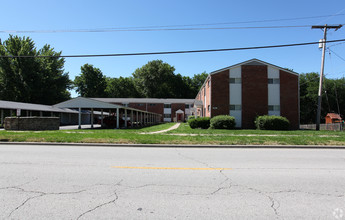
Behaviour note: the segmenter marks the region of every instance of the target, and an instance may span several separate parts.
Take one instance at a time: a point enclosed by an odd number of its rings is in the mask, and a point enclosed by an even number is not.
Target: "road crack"
[[[231,182],[229,177],[223,173],[223,170],[219,170],[219,172],[222,176],[225,179],[222,182],[218,184],[218,189],[217,189],[209,194],[209,195],[213,195],[225,189],[228,189],[232,187],[232,182]],[[196,159],[191,157],[186,156],[182,154],[176,149],[175,149],[178,155],[183,158],[191,160],[200,164],[202,164],[209,168],[216,168],[214,167],[213,167],[207,163]],[[226,186],[222,186],[227,182],[230,182],[230,184]]]
[[[85,212],[81,214],[77,217],[77,220],[81,218],[85,215],[94,211],[100,208],[109,204],[114,203],[115,205],[115,203],[118,199],[119,198],[116,192],[116,190],[114,193],[115,197],[116,198],[112,200],[101,204],[96,206],[96,207],[93,208],[88,210]]]
[[[8,216],[9,217],[10,217],[17,211],[30,201],[34,199],[39,198],[44,196],[53,195],[62,195],[73,194],[77,194],[85,191],[87,190],[83,190],[68,192],[58,192],[48,193],[40,191],[26,190],[20,187],[14,186],[10,187],[2,188],[3,189],[12,189],[21,191],[25,193],[29,193],[38,194],[40,195],[31,196],[26,199],[18,206],[12,210]]]
[[[104,206],[111,204],[116,204],[116,202],[119,198],[117,192],[117,190],[114,190],[114,194],[111,196],[115,196],[115,198],[107,202],[101,203],[103,204],[98,205],[93,208],[88,210],[81,214],[77,217],[77,220],[90,213]],[[121,186],[121,184],[123,181],[123,179],[120,180],[120,181],[113,185],[114,186]]]
[[[280,203],[276,200],[271,197],[272,196],[267,195],[268,199],[269,198],[271,202],[271,207],[273,210],[276,216],[279,216],[278,211],[277,211],[280,206]],[[277,203],[277,207],[276,205]]]

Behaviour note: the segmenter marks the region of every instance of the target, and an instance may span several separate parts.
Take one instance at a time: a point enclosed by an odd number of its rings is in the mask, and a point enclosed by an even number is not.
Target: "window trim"
[[[280,111],[280,105],[268,105],[268,111]]]
[[[242,106],[240,105],[231,104],[229,108],[230,108],[231,111],[241,111],[242,110]]]
[[[268,78],[268,84],[280,84],[280,78]]]
[[[170,118],[171,120],[171,114],[164,114],[163,117],[166,118]],[[169,117],[166,117],[167,116]]]
[[[241,84],[242,82],[241,78],[231,77],[229,79],[229,83],[232,84]]]

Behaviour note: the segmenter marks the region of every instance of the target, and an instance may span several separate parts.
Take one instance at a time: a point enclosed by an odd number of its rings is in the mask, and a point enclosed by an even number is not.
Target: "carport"
[[[7,116],[18,116],[16,117],[23,116],[29,117],[36,116],[55,116],[58,114],[65,114],[69,115],[78,113],[77,111],[66,108],[59,108],[47,105],[18,102],[0,100],[0,124],[4,124],[5,111],[7,112]]]
[[[100,101],[88,98],[78,97],[73,99],[63,102],[54,105],[54,107],[63,108],[77,109],[79,114],[78,121],[78,128],[81,129],[81,114],[83,109],[91,110],[91,118],[93,118],[94,110],[101,110],[101,124],[103,127],[103,114],[105,109],[110,115],[115,113],[116,117],[116,128],[119,129],[120,127],[120,114],[122,119],[124,117],[124,127],[127,128],[128,126],[128,117],[130,117],[131,123],[131,127],[142,125],[152,125],[157,123],[160,119],[161,115],[155,113],[144,111],[115,104]],[[91,128],[93,128],[93,120],[91,120]]]

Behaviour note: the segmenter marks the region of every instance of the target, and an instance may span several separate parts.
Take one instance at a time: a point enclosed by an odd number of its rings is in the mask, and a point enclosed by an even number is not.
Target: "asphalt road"
[[[0,219],[345,219],[345,150],[295,149],[214,149],[99,147],[63,146],[0,145]]]

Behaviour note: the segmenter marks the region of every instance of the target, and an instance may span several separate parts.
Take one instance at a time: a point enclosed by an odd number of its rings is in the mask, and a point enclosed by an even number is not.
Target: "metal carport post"
[[[126,108],[124,109],[125,113],[125,128],[127,128],[127,109]]]
[[[103,127],[103,109],[101,109],[101,127]]]
[[[143,126],[143,112],[141,112],[140,121],[140,125]]]
[[[133,114],[133,108],[131,111],[131,118],[130,116],[131,124],[131,128],[133,128],[134,121]]]
[[[119,121],[119,108],[116,108],[116,128],[119,129],[120,128]]]
[[[81,108],[78,108],[78,129],[81,129]]]
[[[4,121],[4,111],[5,110],[1,109],[1,125],[3,125]]]
[[[92,107],[91,110],[91,128],[94,128],[93,119],[94,121],[93,117],[94,119],[94,112]]]

